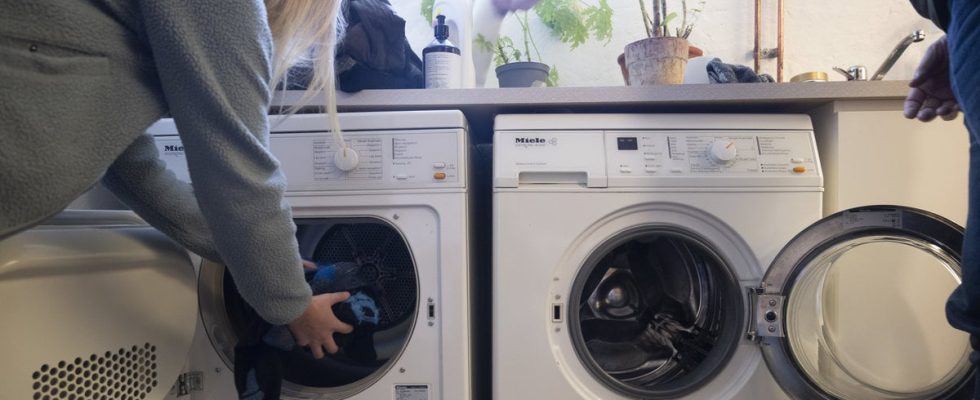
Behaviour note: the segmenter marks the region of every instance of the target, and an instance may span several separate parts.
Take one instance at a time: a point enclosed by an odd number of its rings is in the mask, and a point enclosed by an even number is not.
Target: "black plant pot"
[[[536,62],[515,62],[502,65],[496,68],[496,74],[498,79],[499,87],[504,88],[545,86],[550,69],[548,65]]]

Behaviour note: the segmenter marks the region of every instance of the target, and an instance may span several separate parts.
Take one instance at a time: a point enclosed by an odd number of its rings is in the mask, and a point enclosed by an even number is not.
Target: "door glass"
[[[789,297],[785,316],[788,341],[796,361],[810,381],[832,396],[845,399],[865,399],[874,398],[897,399],[927,398],[950,389],[961,381],[969,370],[966,366],[970,349],[967,335],[950,327],[945,319],[944,306],[947,296],[960,283],[955,268],[959,262],[939,248],[910,238],[893,236],[868,236],[838,244],[819,254],[803,268]]]
[[[674,397],[692,391],[705,384],[723,365],[734,348],[739,335],[740,292],[727,265],[700,240],[680,233],[653,229],[611,241],[596,252],[581,270],[572,294],[573,301],[570,322],[576,351],[594,376],[611,388],[632,397]]]

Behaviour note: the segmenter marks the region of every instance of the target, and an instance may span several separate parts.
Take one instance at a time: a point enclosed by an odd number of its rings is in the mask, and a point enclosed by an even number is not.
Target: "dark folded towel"
[[[707,70],[708,76],[711,83],[742,83],[765,82],[774,82],[775,80],[769,74],[756,74],[751,68],[741,65],[722,63],[720,59],[715,58],[707,64]]]

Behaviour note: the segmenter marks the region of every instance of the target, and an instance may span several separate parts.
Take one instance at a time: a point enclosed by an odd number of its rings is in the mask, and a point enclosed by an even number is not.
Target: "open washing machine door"
[[[379,312],[376,326],[369,333],[368,346],[343,345],[351,342],[335,336],[342,350],[317,361],[306,349],[298,347],[291,351],[274,350],[283,366],[283,394],[285,398],[308,399],[339,399],[352,397],[368,388],[388,373],[399,359],[411,339],[419,308],[418,272],[411,252],[404,237],[397,229],[383,221],[373,218],[325,218],[297,220],[297,237],[302,257],[320,264],[353,263],[357,265],[356,275],[368,285],[356,290],[368,295],[374,300]],[[241,343],[260,339],[267,326],[239,295],[232,278],[223,265],[205,261],[202,265],[200,274],[201,314],[207,334],[217,352],[229,369],[234,370],[236,349]]]
[[[753,310],[748,336],[760,342],[764,357],[772,374],[787,393],[798,399],[917,399],[970,398],[972,369],[969,359],[971,349],[967,335],[950,327],[945,318],[944,305],[949,294],[960,282],[963,229],[938,215],[915,209],[895,206],[867,206],[839,212],[814,223],[791,240],[776,257],[759,287],[750,293]]]
[[[67,210],[36,227],[0,240],[0,366],[0,399],[72,400],[113,399],[162,399],[177,379],[190,348],[197,322],[197,297],[195,272],[186,251],[128,211]]]

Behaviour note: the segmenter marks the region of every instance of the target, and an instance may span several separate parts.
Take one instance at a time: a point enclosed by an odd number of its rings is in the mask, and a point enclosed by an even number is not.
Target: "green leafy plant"
[[[433,11],[435,0],[421,0],[421,14],[425,19],[425,21],[433,21],[434,19]]]
[[[638,0],[640,6],[641,14],[648,37],[670,37],[672,34],[670,27],[670,23],[676,20],[678,16],[678,12],[668,12],[668,5],[667,0],[652,0],[653,11],[652,15],[648,12],[645,4],[645,0]],[[698,17],[704,8],[706,0],[700,0],[695,7],[689,8],[686,0],[680,0],[681,10],[680,16],[681,18],[680,26],[673,31],[673,36],[687,39],[692,32]]]
[[[596,5],[590,5],[581,0],[541,0],[532,9],[538,16],[542,22],[559,41],[574,49],[586,42],[590,37],[607,43],[611,40],[613,27],[612,20],[613,11],[606,0],[599,0]],[[521,28],[521,36],[519,45],[509,36],[501,36],[492,42],[479,34],[474,40],[475,47],[494,55],[494,61],[497,66],[513,62],[543,62],[531,32],[528,11],[519,11],[513,13]],[[431,22],[433,17],[433,7],[435,0],[422,0],[420,13]],[[557,86],[559,77],[558,68],[551,64],[547,85]]]

